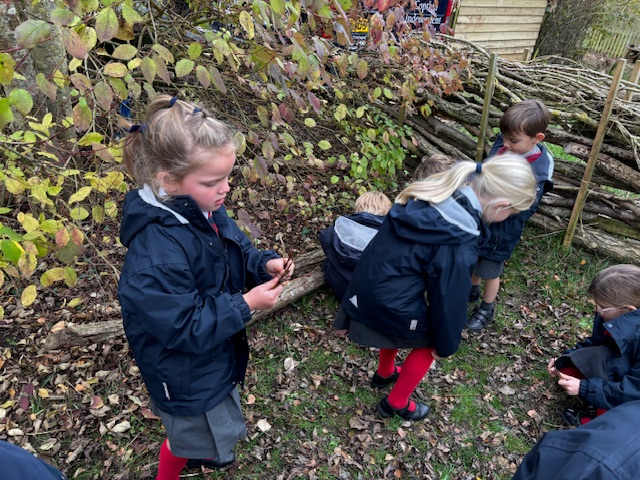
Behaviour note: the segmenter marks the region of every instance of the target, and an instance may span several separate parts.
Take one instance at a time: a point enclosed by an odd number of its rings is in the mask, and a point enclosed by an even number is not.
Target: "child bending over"
[[[410,400],[411,395],[429,369],[433,360],[451,355],[457,350],[466,318],[466,302],[471,286],[471,274],[477,260],[479,239],[486,233],[484,222],[501,222],[511,215],[530,208],[535,199],[535,178],[527,161],[519,155],[505,154],[491,159],[484,163],[460,162],[447,170],[411,184],[400,193],[377,234],[363,253],[348,286],[334,325],[338,329],[348,328],[350,340],[361,345],[380,348],[378,368],[370,383],[379,388],[396,383],[389,395],[378,402],[377,411],[383,417],[397,415],[406,420],[422,420],[429,412],[429,405]],[[408,348],[410,352],[401,367],[394,364],[399,348]]]
[[[371,240],[377,233],[392,204],[388,197],[383,192],[371,191],[363,194],[356,199],[354,211],[352,215],[338,217],[333,225],[320,232],[319,236],[320,242],[327,259],[323,265],[325,280],[337,297],[341,300],[362,253]]]

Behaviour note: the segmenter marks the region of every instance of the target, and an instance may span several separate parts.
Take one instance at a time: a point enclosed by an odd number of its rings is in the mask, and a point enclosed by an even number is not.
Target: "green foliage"
[[[344,177],[345,183],[352,183],[362,190],[368,190],[372,188],[383,191],[387,191],[396,188],[397,171],[401,171],[406,154],[406,144],[411,141],[411,129],[406,126],[398,126],[386,115],[373,107],[369,108],[362,106],[356,109],[348,109],[341,104],[338,108],[340,124],[346,134],[342,141],[347,145],[355,141],[360,145],[359,151],[350,153],[348,157],[342,154],[337,157],[330,157],[327,161],[331,163],[339,162],[349,165],[349,175]],[[331,181],[337,183],[340,179],[336,177]]]
[[[459,76],[468,68],[465,56],[454,51],[441,51],[430,42],[433,28],[411,34],[391,11],[371,16],[369,44],[357,53],[349,51],[351,20],[360,17],[360,3],[347,0],[329,3],[291,0],[210,2],[190,0],[188,11],[179,11],[173,2],[91,1],[45,3],[17,4],[18,17],[30,18],[11,32],[1,33],[6,50],[0,51],[0,84],[6,93],[0,96],[0,150],[3,162],[0,180],[6,194],[0,207],[7,216],[0,225],[0,270],[10,277],[25,307],[36,300],[38,290],[64,282],[71,287],[77,280],[72,273],[75,262],[87,242],[83,231],[116,218],[118,197],[129,188],[121,166],[117,109],[127,100],[137,117],[148,100],[162,91],[205,103],[215,114],[236,125],[242,157],[242,175],[249,185],[237,193],[237,199],[255,201],[257,189],[281,183],[291,195],[277,202],[275,208],[306,217],[332,200],[314,186],[308,174],[299,174],[306,166],[324,169],[330,156],[348,165],[348,175],[332,175],[330,182],[343,180],[360,188],[395,186],[395,172],[402,166],[409,129],[396,127],[389,119],[365,106],[375,102],[388,103],[409,112],[423,90],[449,94],[463,87]],[[336,136],[341,127],[346,134]]]

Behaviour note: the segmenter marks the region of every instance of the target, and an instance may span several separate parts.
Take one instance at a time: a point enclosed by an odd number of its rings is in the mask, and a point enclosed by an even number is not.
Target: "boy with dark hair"
[[[319,236],[320,242],[327,259],[324,263],[323,268],[326,282],[340,300],[341,300],[362,253],[370,241],[377,233],[386,215],[392,206],[390,199],[382,192],[373,191],[366,192],[356,199],[354,211],[352,215],[338,217],[333,225],[320,232]]]
[[[500,277],[503,271],[505,262],[511,255],[521,237],[526,221],[536,212],[543,194],[553,188],[552,176],[554,167],[553,157],[542,143],[549,123],[549,114],[544,104],[537,100],[526,100],[510,106],[500,119],[501,134],[497,136],[488,157],[509,152],[520,154],[528,160],[534,172],[537,183],[537,198],[530,209],[514,215],[502,222],[490,224],[491,238],[480,247],[478,263],[472,277],[472,289],[469,296],[469,302],[476,302],[480,297],[480,283],[484,279],[484,288],[481,304],[475,308],[466,325],[470,331],[479,332],[493,321],[495,300],[500,286]]]

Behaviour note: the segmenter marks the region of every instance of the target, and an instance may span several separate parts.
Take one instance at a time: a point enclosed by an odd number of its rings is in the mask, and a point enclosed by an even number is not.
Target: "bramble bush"
[[[62,283],[73,287],[78,280],[77,259],[87,244],[86,232],[101,224],[118,220],[118,202],[131,185],[121,166],[121,129],[116,115],[130,108],[135,122],[151,97],[165,92],[205,104],[216,115],[231,123],[239,131],[239,170],[246,183],[236,195],[255,202],[258,189],[251,186],[281,185],[285,196],[276,202],[278,209],[311,213],[328,206],[326,196],[307,171],[328,172],[332,182],[344,182],[347,189],[392,188],[410,142],[410,129],[396,125],[376,109],[376,103],[390,105],[408,115],[414,114],[414,105],[427,91],[446,95],[462,88],[460,76],[468,66],[464,54],[435,46],[431,40],[435,32],[427,23],[421,31],[410,31],[404,17],[404,2],[370,17],[367,47],[350,51],[350,23],[361,14],[362,5],[351,0],[321,2],[306,0],[238,0],[218,2],[192,1],[188,3],[97,0],[58,0],[46,2],[0,4],[0,59],[0,150],[3,162],[0,177],[2,192],[0,234],[0,282],[11,279],[10,289],[26,308],[36,300],[38,291]]]

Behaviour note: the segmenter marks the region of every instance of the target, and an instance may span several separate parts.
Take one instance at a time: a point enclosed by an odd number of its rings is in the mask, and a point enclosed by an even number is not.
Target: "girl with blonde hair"
[[[279,280],[292,274],[293,265],[273,252],[257,250],[226,213],[224,202],[230,190],[229,177],[235,162],[237,147],[232,129],[199,106],[160,94],[150,104],[146,124],[129,126],[129,134],[124,140],[124,164],[141,187],[128,193],[123,208],[120,239],[128,249],[118,287],[126,336],[150,395],[154,412],[161,418],[167,437],[161,446],[157,480],[176,480],[187,463],[215,468],[225,467],[235,461],[234,446],[246,433],[238,389],[244,378],[249,355],[245,326],[254,310],[264,310],[274,306],[283,288]]]
[[[379,232],[364,251],[347,289],[335,323],[336,328],[349,328],[349,338],[360,345],[380,348],[379,364],[370,384],[378,389],[395,383],[389,395],[378,402],[377,411],[383,417],[397,415],[406,420],[420,420],[427,417],[429,406],[409,398],[429,369],[433,360],[451,355],[457,350],[466,318],[467,297],[471,288],[471,277],[477,258],[478,246],[486,231],[485,222],[499,222],[520,211],[528,209],[535,200],[536,184],[532,169],[523,157],[511,153],[488,159],[485,163],[459,162],[447,170],[411,184],[399,194]],[[394,365],[399,348],[411,349],[402,366]]]

